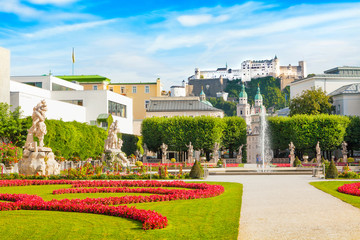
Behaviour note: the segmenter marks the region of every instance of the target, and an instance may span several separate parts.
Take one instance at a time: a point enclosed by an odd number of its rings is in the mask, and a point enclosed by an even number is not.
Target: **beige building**
[[[212,106],[210,102],[206,101],[206,95],[202,92],[199,97],[169,97],[151,98],[149,106],[146,112],[146,117],[163,117],[186,116],[194,117],[199,116],[209,116],[223,118],[224,114],[223,110],[218,109]]]
[[[107,86],[108,90],[115,92],[133,99],[133,127],[134,127],[133,131],[135,135],[141,135],[140,130],[142,121],[146,116],[146,109],[150,102],[150,98],[156,97],[160,97],[162,93],[162,86],[159,77],[156,82],[134,83],[111,83]]]
[[[4,102],[10,104],[10,51],[4,48],[0,48],[0,102]]]

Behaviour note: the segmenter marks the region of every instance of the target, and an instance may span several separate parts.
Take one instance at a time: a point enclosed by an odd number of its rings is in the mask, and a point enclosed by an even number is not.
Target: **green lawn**
[[[357,181],[324,181],[320,182],[311,182],[310,184],[319,189],[331,195],[340,199],[345,202],[350,204],[358,208],[360,208],[360,197],[342,193],[338,192],[337,189],[340,186],[350,183],[359,182]]]
[[[42,211],[4,211],[0,212],[0,236],[6,237],[6,239],[180,239],[237,239],[239,223],[242,193],[242,185],[237,183],[208,183],[211,184],[222,184],[225,188],[225,192],[221,195],[213,198],[162,202],[133,204],[138,208],[155,210],[168,218],[168,226],[163,229],[150,230],[146,231],[142,230],[142,223],[132,220],[116,217],[92,214]],[[1,187],[0,193],[18,193],[35,194],[41,196],[45,200],[65,198],[75,198],[119,196],[127,195],[124,193],[74,194],[52,195],[52,190],[67,187],[70,185],[47,185],[43,186]]]

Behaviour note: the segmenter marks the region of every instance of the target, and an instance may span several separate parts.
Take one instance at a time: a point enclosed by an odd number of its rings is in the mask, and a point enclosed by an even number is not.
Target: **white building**
[[[270,76],[277,77],[281,78],[281,90],[290,83],[296,79],[301,79],[307,76],[307,69],[305,61],[299,61],[299,66],[293,66],[290,64],[286,66],[280,66],[279,60],[276,55],[273,59],[267,60],[248,60],[241,62],[241,69],[230,69],[226,66],[225,68],[219,68],[216,70],[206,70],[201,72],[199,68],[195,68],[195,74],[188,79],[214,79],[222,77],[222,78],[232,80],[236,79],[240,79],[244,82],[245,81],[249,81],[253,78],[257,78]]]
[[[333,104],[335,107],[335,114],[341,115],[354,116],[360,116],[360,83],[356,83],[358,84],[354,84],[346,85],[330,93],[329,95],[333,97]]]
[[[111,114],[114,120],[118,120],[119,124],[120,132],[131,134],[133,133],[133,124],[132,99],[110,91],[104,90],[83,90],[83,86],[60,79],[50,75],[46,76],[33,76],[11,77],[10,86],[10,102],[13,108],[20,106],[25,116],[31,116],[33,109],[42,99],[46,100],[48,106],[47,119],[61,119],[65,121],[73,121],[86,122],[95,125],[98,117],[102,114]]]
[[[0,102],[10,103],[10,93],[9,95],[10,86],[9,82],[10,76],[10,51],[4,48],[0,48]]]
[[[260,89],[258,86],[257,93],[255,96],[255,105],[250,107],[250,105],[248,102],[248,97],[243,83],[242,88],[239,94],[239,102],[237,105],[237,116],[244,118],[247,125],[247,163],[256,163],[257,155],[261,156],[260,139],[261,123],[261,119],[260,115],[262,110],[266,111],[265,107],[263,104],[263,98],[260,91]]]
[[[360,83],[360,67],[337,67],[323,72],[325,74],[318,74],[312,77],[302,79],[295,81],[290,84],[290,97],[291,99],[297,96],[301,95],[304,90],[309,90],[312,88],[316,89],[320,88],[328,94],[333,92],[343,86],[353,84]]]
[[[187,92],[186,89],[187,85],[185,81],[183,79],[182,86],[171,86],[170,88],[171,92],[170,95],[172,97],[186,97],[187,94],[185,93]]]
[[[200,69],[199,68],[195,68],[195,73],[194,75],[189,77],[189,80],[194,79],[216,79],[221,77],[225,79],[233,80],[236,79],[240,79],[241,77],[240,69],[230,69],[226,66],[225,68],[218,68],[215,70],[206,70],[200,71]]]

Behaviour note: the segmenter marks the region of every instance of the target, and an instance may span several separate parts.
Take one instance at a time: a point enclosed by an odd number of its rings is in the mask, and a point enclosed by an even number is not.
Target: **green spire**
[[[243,82],[241,90],[239,94],[239,98],[247,98],[248,97],[246,92],[245,89],[244,83]]]
[[[261,100],[262,102],[263,98],[261,94],[259,85],[258,84],[257,92],[255,96],[255,100]]]

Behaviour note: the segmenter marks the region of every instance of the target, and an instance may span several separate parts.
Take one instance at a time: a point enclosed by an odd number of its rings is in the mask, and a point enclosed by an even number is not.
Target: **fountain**
[[[270,142],[269,137],[267,133],[267,127],[266,115],[266,111],[265,107],[261,106],[260,117],[260,143],[261,155],[262,167],[262,171],[265,172],[265,169],[268,164],[271,160],[273,155],[273,153],[270,147]]]

